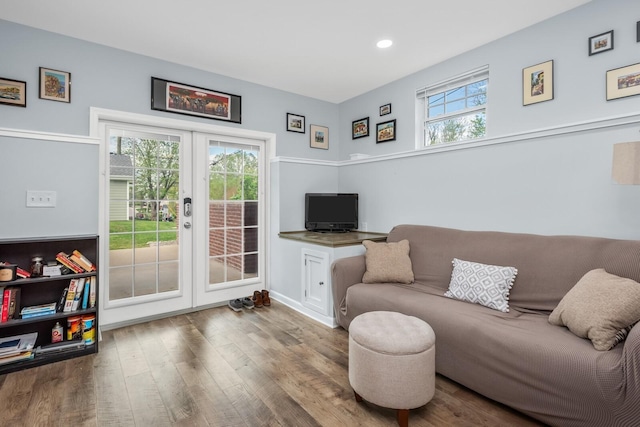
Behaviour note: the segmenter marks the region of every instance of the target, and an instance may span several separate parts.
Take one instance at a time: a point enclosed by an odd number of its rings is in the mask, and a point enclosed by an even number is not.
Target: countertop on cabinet
[[[305,230],[301,231],[288,231],[279,233],[279,237],[282,238],[304,242],[331,247],[339,247],[357,245],[361,244],[363,240],[382,241],[386,241],[387,233],[372,232],[364,231],[336,232],[316,232]]]

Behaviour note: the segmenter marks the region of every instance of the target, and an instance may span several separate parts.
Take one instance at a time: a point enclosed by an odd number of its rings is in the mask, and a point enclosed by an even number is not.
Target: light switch
[[[57,194],[56,191],[27,190],[26,195],[26,207],[56,207],[56,198]]]

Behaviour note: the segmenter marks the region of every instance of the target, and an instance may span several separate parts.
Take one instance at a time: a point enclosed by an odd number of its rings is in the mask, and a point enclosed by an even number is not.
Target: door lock
[[[184,226],[185,229],[190,229],[191,227],[191,223],[189,222],[185,222],[183,226]]]
[[[190,197],[186,197],[185,199],[184,197],[184,216],[186,217],[190,217],[192,214],[192,200]],[[186,227],[186,222],[185,225]]]

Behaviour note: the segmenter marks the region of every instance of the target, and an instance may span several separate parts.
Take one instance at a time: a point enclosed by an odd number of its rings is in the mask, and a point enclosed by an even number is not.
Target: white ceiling
[[[327,101],[338,103],[583,4],[591,0],[329,0],[312,2],[301,0],[60,0],[53,1],[21,0],[5,2],[0,18],[38,28],[153,57]],[[382,51],[374,46],[381,38],[390,38],[395,42],[391,48]]]

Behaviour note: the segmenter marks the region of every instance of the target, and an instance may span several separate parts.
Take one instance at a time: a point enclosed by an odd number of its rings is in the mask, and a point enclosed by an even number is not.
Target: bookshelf
[[[98,269],[95,271],[47,277],[19,278],[12,281],[0,282],[0,287],[15,287],[20,289],[20,300],[15,318],[0,323],[0,339],[15,336],[37,332],[34,350],[51,344],[52,330],[58,321],[64,328],[64,342],[67,343],[67,319],[74,317],[94,317],[93,326],[94,343],[81,345],[76,341],[72,341],[75,345],[42,352],[35,351],[33,358],[3,364],[0,358],[0,375],[19,370],[98,352]],[[25,239],[0,239],[0,262],[9,262],[29,271],[32,258],[38,256],[42,257],[44,262],[56,260],[56,255],[60,252],[70,253],[77,249],[98,267],[98,237],[94,235],[84,235]],[[72,279],[83,279],[87,282],[95,281],[95,306],[68,312],[61,312],[25,319],[20,318],[20,310],[25,307],[57,302]]]

